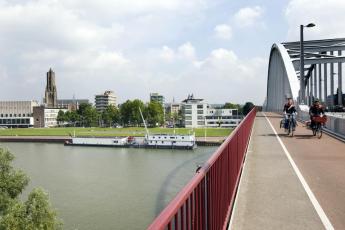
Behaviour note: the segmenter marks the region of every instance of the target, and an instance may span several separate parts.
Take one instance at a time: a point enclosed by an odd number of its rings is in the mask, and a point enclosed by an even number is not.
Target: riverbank
[[[71,141],[71,137],[69,136],[0,136],[0,142],[31,142],[52,143],[64,143],[67,141]],[[202,146],[217,146],[221,144],[225,139],[226,137],[224,136],[222,137],[197,137],[196,139],[197,145]],[[141,137],[135,137],[138,138],[143,138]]]
[[[62,128],[26,128],[0,129],[0,136],[47,136],[51,137],[60,136],[70,136],[75,134],[77,136],[103,137],[108,136],[118,136],[116,137],[131,136],[141,137],[145,136],[145,129],[142,127],[116,128],[100,128],[96,127],[92,128],[72,127],[66,127]],[[196,137],[204,137],[206,132],[207,137],[223,137],[229,135],[233,129],[227,128],[198,128],[194,129],[180,128],[172,129],[174,128],[149,128],[149,133],[162,134],[173,134],[173,133],[186,135],[192,133],[190,132],[195,132]]]

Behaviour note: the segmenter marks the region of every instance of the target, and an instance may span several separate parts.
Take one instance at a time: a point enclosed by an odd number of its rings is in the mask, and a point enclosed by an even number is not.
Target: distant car
[[[8,127],[6,126],[0,126],[0,129],[8,129]]]
[[[168,125],[165,127],[170,128],[174,128],[174,125]]]

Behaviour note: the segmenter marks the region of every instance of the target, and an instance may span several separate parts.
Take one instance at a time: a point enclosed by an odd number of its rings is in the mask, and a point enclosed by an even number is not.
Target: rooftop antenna
[[[144,118],[140,107],[138,107],[139,109],[140,114],[144,124],[147,136],[149,135],[149,132],[147,127],[146,122]]]

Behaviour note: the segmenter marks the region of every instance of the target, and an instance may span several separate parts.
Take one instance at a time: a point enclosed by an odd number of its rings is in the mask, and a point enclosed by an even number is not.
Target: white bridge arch
[[[345,49],[345,38],[340,38],[336,39],[312,40],[304,41],[304,69],[300,71],[300,42],[289,42],[278,44],[273,44],[270,52],[267,83],[267,93],[264,106],[267,111],[282,111],[283,106],[287,98],[292,97],[299,105],[302,104],[310,105],[315,98],[320,99],[325,106],[329,108],[345,105],[345,94],[342,93],[343,85],[342,74],[343,62],[345,62],[345,58],[342,54]],[[304,91],[305,98],[300,98],[300,80],[304,81]],[[302,73],[302,78],[300,78],[300,72]]]

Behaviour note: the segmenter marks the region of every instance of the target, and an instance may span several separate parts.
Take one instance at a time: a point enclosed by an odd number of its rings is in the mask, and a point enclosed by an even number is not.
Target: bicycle
[[[288,118],[286,119],[282,119],[280,124],[280,128],[284,127],[285,128],[285,132],[287,132],[287,135],[292,137],[293,135],[294,137],[294,133],[296,125],[294,119],[293,121],[293,116],[290,114],[288,114]]]
[[[327,120],[327,117],[325,116],[315,116],[313,117],[312,118],[312,119],[314,123],[314,124],[311,128],[313,132],[313,136],[317,136],[319,140],[322,136],[323,132],[323,127]]]

